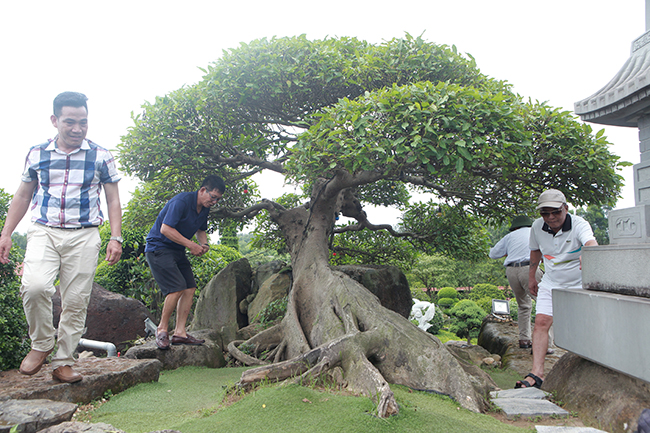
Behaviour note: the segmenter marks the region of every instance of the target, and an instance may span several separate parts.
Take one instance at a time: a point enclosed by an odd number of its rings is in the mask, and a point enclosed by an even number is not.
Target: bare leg
[[[552,325],[554,317],[542,314],[537,314],[533,334],[533,365],[531,373],[542,379],[544,378],[544,365],[549,339],[548,335],[549,329]],[[535,381],[530,377],[523,379],[532,385]]]
[[[187,336],[186,329],[186,322],[190,312],[193,301],[193,299],[196,288],[189,288],[182,291],[177,303],[176,314],[176,325],[174,333],[175,336],[185,337]]]
[[[157,328],[158,332],[168,332],[169,321],[174,310],[177,306],[179,299],[184,291],[169,293],[165,298],[161,316],[161,321]]]

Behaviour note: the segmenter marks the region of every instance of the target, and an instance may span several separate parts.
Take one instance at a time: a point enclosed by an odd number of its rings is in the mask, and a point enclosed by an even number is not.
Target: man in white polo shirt
[[[582,246],[598,245],[589,223],[580,217],[568,214],[568,208],[564,194],[556,189],[548,189],[539,196],[537,208],[541,217],[534,221],[531,229],[529,246],[531,250],[529,272],[529,289],[532,295],[537,296],[536,317],[533,335],[533,366],[530,374],[516,384],[514,388],[529,387],[541,387],[544,376],[544,364],[548,341],[548,331],[553,322],[552,301],[552,289],[582,289],[581,262],[581,254]],[[534,277],[542,257],[544,259],[545,273],[539,285]]]
[[[529,240],[532,221],[527,215],[517,215],[512,221],[509,233],[500,240],[489,252],[489,257],[495,259],[506,257],[504,263],[509,284],[515,296],[518,308],[519,347],[523,349],[532,348],[531,333],[531,325],[532,299],[529,292],[529,271],[530,257]],[[538,267],[536,275],[536,281],[540,281],[542,277],[542,271]]]

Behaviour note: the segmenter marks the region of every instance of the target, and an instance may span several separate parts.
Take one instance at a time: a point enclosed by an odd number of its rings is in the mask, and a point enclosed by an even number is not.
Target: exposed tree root
[[[350,389],[373,399],[377,405],[379,417],[387,417],[398,413],[399,409],[389,385],[378,370],[370,363],[365,354],[369,340],[366,335],[356,333],[346,335],[336,340],[323,345],[293,359],[252,369],[243,373],[238,386],[245,387],[260,381],[281,381],[292,378],[294,383],[302,384],[314,381],[322,375],[335,367],[343,365],[344,369],[352,374],[353,378]],[[233,353],[240,361],[245,362]]]
[[[257,365],[265,365],[269,363],[259,359],[246,354],[240,350],[239,350],[238,346],[246,341],[242,340],[236,340],[228,343],[228,353],[236,359],[245,365],[250,365],[248,366]]]

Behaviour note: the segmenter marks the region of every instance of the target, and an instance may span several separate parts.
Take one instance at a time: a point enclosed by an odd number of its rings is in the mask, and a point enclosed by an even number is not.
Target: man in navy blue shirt
[[[206,230],[210,207],[220,200],[225,190],[225,183],[220,177],[212,175],[206,178],[198,191],[181,193],[169,200],[158,216],[146,239],[145,254],[153,275],[165,298],[161,319],[156,331],[156,345],[163,350],[169,349],[170,343],[168,328],[172,313],[176,310],[176,324],[170,344],[180,344],[199,345],[205,342],[186,333],[186,323],[193,301],[196,285],[190,263],[185,252],[186,247],[193,256],[201,256],[209,250]],[[191,241],[195,234],[198,242]]]

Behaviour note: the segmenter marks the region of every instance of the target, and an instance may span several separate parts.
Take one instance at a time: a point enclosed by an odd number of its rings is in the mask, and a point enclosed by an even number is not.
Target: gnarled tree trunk
[[[483,411],[485,407],[486,382],[468,375],[460,361],[455,358],[437,338],[419,329],[402,316],[382,306],[377,297],[347,275],[329,268],[327,240],[332,228],[336,211],[342,208],[341,197],[345,194],[338,194],[328,200],[325,193],[313,200],[309,210],[304,207],[271,214],[286,234],[292,256],[294,281],[285,317],[278,328],[255,335],[249,342],[264,347],[274,347],[274,363],[249,370],[242,375],[240,386],[263,380],[283,380],[292,378],[303,383],[325,372],[338,370],[339,374],[332,375],[350,391],[369,396],[377,403],[379,415],[385,417],[399,412],[389,383],[401,384],[415,389],[433,391],[451,396],[464,407],[473,411]]]

